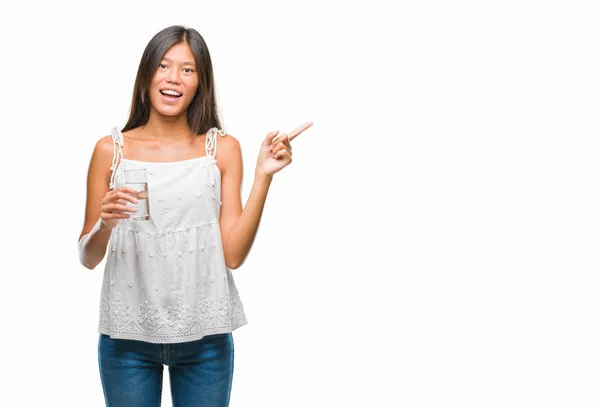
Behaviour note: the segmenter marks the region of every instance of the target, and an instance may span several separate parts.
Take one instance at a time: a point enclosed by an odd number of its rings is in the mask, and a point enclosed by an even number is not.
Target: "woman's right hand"
[[[120,219],[126,219],[131,216],[126,212],[136,212],[136,209],[127,205],[127,201],[134,204],[138,203],[137,197],[137,191],[131,188],[123,187],[119,187],[106,193],[102,201],[100,220],[106,226],[112,229],[116,226]]]

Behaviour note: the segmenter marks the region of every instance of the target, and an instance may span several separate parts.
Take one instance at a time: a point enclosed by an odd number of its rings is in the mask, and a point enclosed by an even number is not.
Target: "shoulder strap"
[[[115,189],[115,182],[116,170],[119,163],[123,156],[122,153],[123,140],[123,136],[120,130],[116,126],[113,127],[111,132],[113,143],[113,157],[112,164],[110,170],[112,171],[110,185],[109,184],[110,189]]]
[[[216,157],[217,147],[217,134],[222,135],[220,136],[225,136],[225,132],[214,127],[208,130],[206,134],[205,144],[205,148],[206,154],[214,158]]]

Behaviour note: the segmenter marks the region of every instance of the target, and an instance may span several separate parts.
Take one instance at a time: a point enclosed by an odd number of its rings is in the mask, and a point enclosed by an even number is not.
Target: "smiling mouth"
[[[160,90],[160,93],[166,98],[171,100],[176,99],[182,96],[180,93],[172,90]]]

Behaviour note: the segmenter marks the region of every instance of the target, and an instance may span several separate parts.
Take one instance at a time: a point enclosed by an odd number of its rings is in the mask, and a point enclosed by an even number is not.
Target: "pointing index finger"
[[[309,121],[298,127],[288,134],[288,139],[291,141],[304,131],[313,125],[313,121]]]

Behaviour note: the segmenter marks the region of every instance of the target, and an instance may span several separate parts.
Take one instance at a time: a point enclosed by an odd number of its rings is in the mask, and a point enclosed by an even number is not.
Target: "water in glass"
[[[148,198],[149,195],[148,186],[146,175],[146,169],[130,169],[124,171],[125,186],[133,189],[137,191],[136,197],[138,200],[137,204],[128,203],[137,209],[137,212],[130,212],[130,221],[136,221],[149,220],[150,216]]]

